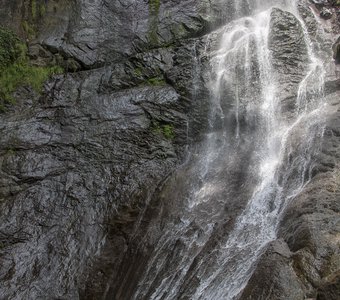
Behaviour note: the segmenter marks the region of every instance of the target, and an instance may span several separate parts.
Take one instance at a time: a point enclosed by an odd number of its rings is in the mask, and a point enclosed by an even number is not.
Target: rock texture
[[[67,0],[0,0],[0,24],[11,28],[27,41],[32,62],[38,65],[46,65],[53,62],[63,65],[67,72],[48,81],[43,94],[39,95],[28,87],[22,87],[16,93],[17,104],[0,116],[0,299],[101,299],[112,280],[112,270],[129,243],[147,204],[164,180],[184,159],[188,145],[199,142],[205,129],[208,106],[206,43],[205,34],[236,17],[233,1],[155,0],[143,1]],[[273,242],[268,248],[243,294],[241,299],[261,299],[262,295],[271,295],[271,299],[301,299],[308,297],[320,300],[336,299],[339,292],[339,204],[340,186],[339,179],[340,127],[339,90],[337,79],[329,76],[325,91],[330,106],[322,149],[316,160],[313,176],[305,191],[288,209],[282,221],[278,241]],[[272,11],[271,47],[276,64],[283,66],[277,75],[282,81],[282,100],[288,112],[292,105],[291,100],[296,91],[296,83],[307,71],[308,58],[302,37],[303,29],[292,15],[277,9]],[[328,7],[333,14],[329,21],[335,23],[338,14]],[[339,53],[337,44],[334,48],[336,61]],[[291,64],[281,63],[288,58]],[[314,1],[319,8],[324,6]]]
[[[211,26],[216,26],[223,16],[216,14],[219,3],[184,1],[164,1],[160,6],[158,1],[124,1],[0,1],[1,24],[10,27],[27,39],[31,59],[34,64],[45,65],[55,60],[69,72],[51,79],[46,85],[44,93],[40,96],[28,87],[22,87],[15,94],[17,104],[0,116],[1,143],[0,150],[0,194],[1,204],[0,229],[1,299],[75,299],[88,297],[97,300],[105,288],[91,291],[91,286],[101,282],[86,281],[99,252],[105,265],[105,249],[113,248],[118,256],[126,247],[132,227],[158,185],[185,157],[185,148],[189,142],[189,123],[193,118],[202,128],[207,100],[199,102],[194,100],[207,93],[201,75],[194,72],[198,65],[197,56],[205,44],[198,38],[194,40],[188,38],[202,35]],[[190,129],[197,140],[201,129],[193,123]],[[110,263],[114,263],[116,257],[108,252]],[[109,239],[119,231],[118,240]],[[82,294],[82,290],[87,291],[87,296]]]
[[[272,61],[273,66],[277,72],[277,76],[276,81],[281,83],[277,94],[282,103],[283,110],[288,111],[293,111],[295,107],[295,102],[299,84],[306,74],[308,70],[308,63],[310,59],[308,53],[305,39],[303,29],[300,23],[293,14],[274,8],[271,14],[271,21],[269,37],[269,48],[272,54],[273,62]]]
[[[340,210],[339,179],[339,157],[340,87],[340,81],[334,65],[335,59],[328,67],[329,72],[326,76],[325,89],[325,103],[327,103],[327,112],[325,118],[325,127],[320,150],[313,158],[314,163],[312,177],[300,195],[291,202],[285,212],[279,228],[278,240],[269,245],[242,295],[240,299],[313,299],[317,300],[326,299],[338,299],[340,291],[340,271],[339,214]],[[308,27],[311,38],[316,40],[321,38],[324,42],[319,51],[325,51],[330,58],[330,49],[335,37],[324,32],[322,38],[316,29],[311,13],[302,1],[300,11]],[[288,66],[287,74],[292,74],[293,83],[295,74],[299,74],[304,68],[300,62]],[[283,44],[279,49],[279,53],[290,52],[291,45],[286,48]],[[335,28],[339,25],[327,23],[326,31],[333,32],[328,28]],[[276,17],[276,22],[282,20],[279,13],[275,13]],[[290,18],[286,16],[284,23],[289,22]],[[289,38],[294,38],[295,34],[289,34]],[[320,9],[325,5],[318,3]],[[300,43],[295,41],[294,46]],[[287,71],[287,65],[283,72]],[[292,25],[290,30],[294,30]],[[286,41],[282,37],[281,41]],[[284,35],[283,31],[279,34]]]

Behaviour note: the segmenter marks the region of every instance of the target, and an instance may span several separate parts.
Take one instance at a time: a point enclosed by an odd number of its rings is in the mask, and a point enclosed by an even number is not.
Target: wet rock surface
[[[273,9],[271,16],[271,30],[269,34],[269,49],[272,51],[273,65],[277,72],[277,82],[280,82],[280,87],[278,93],[278,97],[280,97],[284,111],[293,111],[295,107],[295,102],[299,84],[302,79],[307,73],[308,69],[309,56],[307,50],[306,42],[304,38],[304,33],[301,25],[294,15],[288,12],[283,11],[279,9]]]
[[[82,272],[90,256],[94,255],[105,239],[107,216],[113,217],[125,207],[136,207],[157,184],[179,162],[181,140],[176,143],[157,127],[166,124],[174,130],[173,134],[185,141],[186,119],[181,108],[180,97],[172,87],[166,85],[154,87],[146,86],[133,88],[123,92],[93,93],[99,86],[99,81],[107,70],[99,70],[95,73],[61,77],[55,80],[49,93],[37,107],[29,108],[21,113],[11,113],[1,118],[1,207],[2,211],[1,220],[2,245],[1,252],[1,277],[3,281],[0,298],[14,298],[19,299],[64,297],[70,299],[77,299],[77,280]],[[62,277],[70,278],[67,282],[59,282]],[[30,289],[19,290],[19,286],[29,286]],[[53,287],[45,282],[53,282]]]
[[[337,299],[339,292],[339,263],[340,259],[339,244],[339,216],[340,206],[338,201],[340,196],[339,191],[339,138],[338,129],[340,119],[339,102],[339,90],[327,98],[335,101],[336,105],[330,108],[330,116],[327,123],[321,151],[315,159],[315,164],[313,177],[301,194],[290,203],[281,222],[279,230],[279,239],[269,246],[262,257],[254,273],[240,299],[260,299],[261,296],[270,295],[270,299]],[[286,251],[278,251],[273,248],[278,243]]]
[[[66,1],[36,1],[46,12],[38,19],[32,10],[32,1],[0,0],[0,24],[13,28],[29,42],[29,56],[36,65],[46,65],[56,60],[69,72],[49,80],[41,96],[26,86],[16,91],[17,104],[0,117],[0,299],[109,299],[113,299],[131,285],[115,286],[115,282],[129,282],[147,262],[153,244],[145,245],[145,253],[127,264],[130,268],[115,270],[127,248],[137,242],[139,237],[134,236],[137,227],[149,228],[139,222],[150,200],[152,205],[147,211],[150,221],[159,218],[160,201],[167,201],[170,195],[164,196],[159,185],[185,159],[187,144],[199,142],[207,126],[206,118],[209,102],[206,48],[204,34],[233,19],[233,5],[224,1],[92,1],[88,0]],[[263,296],[273,299],[302,299],[308,297],[320,300],[336,299],[339,294],[339,256],[340,138],[339,82],[331,77],[325,90],[330,107],[321,151],[315,159],[312,178],[301,195],[290,204],[281,223],[278,240],[269,245],[240,299],[259,299]],[[270,45],[281,85],[280,97],[287,113],[294,108],[293,99],[297,92],[297,84],[307,72],[308,56],[301,26],[291,13],[273,9]],[[226,210],[227,218],[206,248],[213,247],[225,230],[230,230],[233,213],[242,208],[235,197],[234,211]],[[327,9],[327,15],[333,23],[337,16],[330,1],[311,1],[320,9]],[[161,230],[154,226],[150,242],[160,236]],[[182,292],[183,298],[190,298],[190,284]],[[336,62],[339,54],[338,41],[333,48]],[[24,21],[35,31],[29,34]],[[194,275],[187,279],[193,287]]]
[[[180,41],[185,37],[202,34],[206,22],[195,14],[196,7],[190,2],[175,6],[170,1],[160,9],[177,10],[175,21],[169,18],[162,25],[167,32],[172,22],[171,32],[162,43],[167,43],[166,47],[148,51],[156,46],[146,38],[139,41],[143,48],[136,48],[132,42],[138,38],[126,25],[137,26],[139,34],[146,37],[149,19],[148,4],[142,1],[127,3],[115,2],[107,3],[110,7],[91,1],[82,1],[70,3],[65,1],[47,1],[45,21],[34,24],[32,17],[32,4],[24,1],[2,1],[0,12],[3,17],[2,24],[8,25],[20,33],[23,20],[28,20],[37,31],[33,41],[29,41],[29,55],[34,65],[47,65],[56,59],[68,72],[52,79],[46,84],[43,94],[39,95],[28,87],[19,88],[15,96],[17,103],[0,116],[1,143],[0,228],[1,299],[100,299],[108,279],[104,266],[110,271],[120,253],[125,249],[132,227],[158,185],[185,157],[185,148],[189,141],[188,130],[190,120],[194,118],[202,126],[204,122],[204,104],[192,101],[192,95],[207,94],[200,74],[193,79],[197,64],[195,54],[204,44],[199,40]],[[102,257],[95,267],[99,269],[98,277],[92,268],[100,252]],[[179,33],[172,28],[182,25],[182,21],[189,25]],[[172,46],[167,42],[178,39],[177,46]],[[198,126],[189,126],[199,134]],[[105,61],[111,65],[99,68]],[[140,12],[140,20],[136,19],[136,11]],[[115,56],[108,56],[106,50]],[[90,67],[93,69],[79,72]]]

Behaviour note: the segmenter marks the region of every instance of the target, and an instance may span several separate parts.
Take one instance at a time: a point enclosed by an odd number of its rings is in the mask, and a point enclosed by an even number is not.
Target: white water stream
[[[298,195],[309,180],[313,153],[318,150],[318,141],[322,134],[321,118],[323,109],[323,94],[324,74],[323,63],[313,52],[313,46],[293,1],[247,1],[235,1],[236,14],[241,16],[245,4],[254,13],[250,16],[241,17],[221,29],[221,40],[219,48],[211,54],[211,87],[210,132],[206,137],[205,145],[198,155],[195,167],[188,170],[183,184],[187,191],[186,195],[173,193],[173,197],[181,197],[177,208],[175,203],[166,224],[157,225],[162,232],[161,237],[155,243],[153,252],[141,277],[133,299],[180,299],[233,300],[238,298],[252,274],[257,261],[270,241],[275,240],[279,222],[286,205]],[[294,112],[287,117],[281,106],[276,70],[273,65],[269,42],[272,6],[279,7],[295,15],[304,31],[305,41],[310,61],[308,70],[298,86]],[[226,233],[216,225],[223,222],[223,210],[233,198],[235,203],[242,200],[247,204],[235,221],[231,230]],[[242,180],[235,180],[238,175]]]

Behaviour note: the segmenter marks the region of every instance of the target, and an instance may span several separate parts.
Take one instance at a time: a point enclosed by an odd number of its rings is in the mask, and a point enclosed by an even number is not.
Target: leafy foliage
[[[16,60],[21,54],[20,51],[23,50],[17,47],[20,42],[17,36],[12,32],[8,30],[1,27],[0,28],[0,70],[1,70],[8,65]]]
[[[158,134],[162,134],[166,139],[170,140],[174,139],[175,135],[174,133],[174,129],[173,125],[169,124],[165,124],[161,125],[156,121],[153,121],[152,125],[152,129],[154,133]]]
[[[3,111],[6,104],[13,104],[15,101],[12,95],[13,93],[18,87],[27,85],[33,88],[36,92],[40,93],[42,90],[43,84],[51,75],[63,73],[63,69],[59,66],[40,67],[31,65],[27,57],[27,48],[25,44],[21,42],[17,36],[12,32],[6,29],[0,27],[0,110]]]

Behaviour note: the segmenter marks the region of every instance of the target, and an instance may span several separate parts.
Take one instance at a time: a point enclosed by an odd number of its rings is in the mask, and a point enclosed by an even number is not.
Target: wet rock
[[[310,0],[310,2],[314,4],[318,7],[321,7],[326,6],[330,4],[330,1],[328,0]]]
[[[295,101],[298,89],[298,85],[307,72],[309,59],[307,48],[302,27],[299,21],[291,13],[283,11],[279,9],[273,9],[271,16],[271,30],[269,34],[269,48],[272,54],[273,65],[277,71],[276,77],[275,79],[278,84],[278,97],[280,97],[284,111],[288,112],[294,110],[295,106]]]
[[[334,59],[336,64],[340,64],[340,37],[338,37],[337,41],[333,44],[332,48],[333,52],[333,57]]]
[[[326,20],[331,18],[332,16],[332,12],[331,10],[326,8],[322,8],[321,12],[320,10],[320,15],[323,19],[327,19]]]
[[[18,103],[0,117],[0,299],[102,299],[111,286],[113,272],[130,243],[140,242],[134,236],[136,224],[146,229],[147,225],[136,223],[153,193],[163,181],[178,165],[186,154],[185,149],[189,142],[197,142],[208,126],[206,119],[209,93],[207,87],[210,79],[206,77],[206,40],[200,36],[235,17],[232,1],[160,1],[97,1],[88,0],[66,1],[36,1],[40,4],[46,3],[45,14],[39,20],[33,17],[31,1],[0,0],[0,23],[12,27],[27,40],[32,61],[37,65],[61,64],[68,73],[51,79],[41,95],[24,86],[15,93]],[[323,148],[313,170],[313,179],[303,194],[288,208],[280,229],[281,240],[273,242],[263,256],[241,299],[259,299],[263,295],[278,299],[300,299],[304,296],[330,299],[338,293],[338,222],[338,176],[336,163],[339,159],[339,117],[336,113],[327,123]],[[279,71],[276,79],[281,85],[280,96],[287,112],[294,106],[292,100],[297,91],[297,83],[305,74],[309,63],[301,26],[296,18],[289,13],[274,8],[271,21],[270,44],[275,66]],[[221,221],[216,235],[209,245],[208,254],[231,224],[237,210],[241,210],[243,203],[235,196],[233,205],[227,209],[228,220]],[[129,264],[128,275],[138,271],[133,267],[145,265],[150,246],[160,236],[162,224],[155,222],[155,234],[150,236],[150,244],[145,246],[145,253]],[[329,82],[326,92],[336,112],[336,82]],[[239,165],[231,175],[236,187],[245,179]],[[117,271],[118,276],[131,287],[134,283],[123,279],[126,269]],[[159,214],[156,205],[150,208],[156,221]],[[189,179],[179,178],[175,185],[179,194],[181,182]],[[188,280],[188,292],[193,283],[197,278],[193,275]],[[178,241],[178,250],[173,255],[180,253],[184,246]],[[22,28],[25,20],[31,27]],[[249,13],[243,6],[241,14]],[[313,1],[320,5],[326,1]]]
[[[37,0],[37,9],[43,7],[43,14],[37,18],[32,16],[32,7],[27,1],[19,0],[14,1],[2,0],[3,5],[0,6],[0,24],[9,26],[30,42],[39,42],[52,52],[61,54],[66,59],[71,57],[82,64],[86,68],[98,67],[108,63],[118,62],[122,59],[139,52],[143,52],[151,49],[173,45],[184,39],[201,36],[235,17],[234,7],[232,3],[225,3],[218,0],[214,1],[203,0],[198,2],[191,0],[180,3],[176,0],[164,1],[146,1],[142,0],[134,1],[100,1],[84,0],[70,1],[62,0],[58,1],[54,0],[47,1]],[[25,31],[22,24],[27,24]]]
[[[240,299],[245,300],[260,299],[266,297],[273,300],[286,299],[304,299],[304,289],[298,277],[295,273],[293,268],[290,264],[291,258],[291,254],[287,245],[282,240],[278,240],[271,243],[266,251],[262,256],[259,262],[255,272],[249,281]]]
[[[177,47],[168,47],[137,54],[124,61],[101,68],[79,72],[83,67],[79,62],[50,48],[36,44],[30,46],[30,55],[33,62],[48,63],[52,60],[61,65],[66,64],[66,72],[78,71],[56,77],[47,83],[44,94],[38,95],[27,89],[19,90],[16,95],[20,107],[14,107],[1,116],[0,123],[1,138],[0,161],[1,170],[0,193],[0,202],[2,210],[0,231],[5,235],[0,240],[3,246],[0,250],[1,278],[4,287],[0,289],[0,298],[33,299],[65,297],[71,299],[85,298],[79,291],[87,291],[89,295],[102,295],[109,278],[101,271],[107,266],[110,271],[127,243],[131,228],[157,186],[185,156],[184,148],[188,142],[188,123],[198,113],[201,117],[200,128],[205,115],[201,112],[200,97],[208,93],[200,75],[192,77],[196,70],[198,57],[202,55],[205,44],[200,39],[181,42]],[[94,255],[99,253],[101,257],[93,269],[91,262],[95,262]],[[31,286],[29,290],[20,290],[20,285]],[[191,99],[193,94],[197,98],[194,107]],[[53,281],[53,288],[47,283]],[[197,127],[197,133],[203,130]]]
[[[156,85],[144,85],[121,91],[101,91],[101,79],[111,73],[107,68],[80,74],[61,76],[48,84],[46,95],[40,98],[39,103],[20,113],[15,111],[2,115],[0,123],[1,137],[1,180],[0,189],[2,214],[0,230],[7,241],[0,250],[2,270],[0,298],[31,299],[64,297],[71,299],[78,299],[78,281],[89,261],[105,241],[107,217],[113,218],[125,206],[144,205],[145,198],[178,162],[182,153],[180,144],[185,142],[187,119],[183,112],[179,94],[170,86],[163,83]],[[175,135],[171,139],[155,126],[156,122],[160,126],[169,125]],[[30,286],[30,289],[20,290],[21,285]],[[65,283],[60,276],[69,278]],[[53,282],[52,289],[47,282]],[[150,187],[144,189],[145,184]]]

